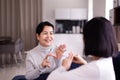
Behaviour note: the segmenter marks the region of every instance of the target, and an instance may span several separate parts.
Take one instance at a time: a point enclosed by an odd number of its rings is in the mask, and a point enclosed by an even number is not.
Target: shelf
[[[88,21],[86,20],[56,20],[56,24],[55,33],[60,33],[58,34],[62,33],[66,34],[64,33],[71,34],[78,34],[82,33],[83,29],[82,31],[84,24]]]

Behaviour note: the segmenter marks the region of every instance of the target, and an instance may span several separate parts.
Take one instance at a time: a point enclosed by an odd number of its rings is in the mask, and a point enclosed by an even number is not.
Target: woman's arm
[[[40,75],[41,73],[42,75],[42,71],[39,70],[41,69],[34,67],[34,66],[30,60],[26,60],[26,76],[25,74],[26,79],[31,80],[38,78]]]
[[[31,53],[28,53],[26,59],[26,76],[25,74],[26,78],[26,79],[31,80],[38,78],[41,74],[45,72],[46,68],[41,65],[40,62],[38,65],[40,66],[36,67],[33,59],[31,55],[29,54]]]

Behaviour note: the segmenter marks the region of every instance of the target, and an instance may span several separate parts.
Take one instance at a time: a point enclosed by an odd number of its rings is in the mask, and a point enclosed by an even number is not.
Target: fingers
[[[60,47],[63,51],[64,50],[66,49],[66,45],[64,44],[59,46],[62,46]]]
[[[44,59],[42,63],[42,66],[45,67],[50,67],[51,65],[50,66],[50,61],[48,59],[49,56],[56,57],[56,55],[52,54],[48,54]]]
[[[48,60],[44,60],[42,64],[42,67],[50,67],[51,66],[49,61]]]
[[[70,67],[73,59],[73,54],[71,53],[70,52],[69,56],[62,61],[62,66],[66,68],[67,71]]]
[[[47,58],[47,56],[43,61],[41,65],[43,66],[41,67],[50,67],[50,62]]]
[[[65,51],[66,51],[66,45],[65,44],[61,44],[58,48],[57,46],[56,53],[56,57],[54,58],[60,59]]]
[[[73,59],[73,53],[71,53],[73,52],[69,53],[68,59],[72,61]]]
[[[44,58],[47,59],[48,59],[49,55],[48,55]]]
[[[45,64],[46,66],[44,67],[50,67],[50,61],[48,60],[46,60]]]
[[[77,60],[79,58],[78,55],[74,55],[73,60]]]
[[[51,56],[55,58],[57,57],[56,54],[48,53],[50,54],[46,54],[48,55],[44,58],[47,59],[48,59],[49,56]]]
[[[65,44],[61,44],[58,48],[60,51],[65,52],[66,50],[66,45]]]
[[[79,55],[75,55],[73,59],[73,62],[80,64],[87,64],[87,61],[84,59]]]

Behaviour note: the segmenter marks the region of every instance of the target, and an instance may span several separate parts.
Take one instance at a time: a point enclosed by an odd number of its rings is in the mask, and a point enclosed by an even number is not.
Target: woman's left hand
[[[64,60],[63,58],[62,65],[62,66],[66,68],[67,71],[70,67],[72,63],[73,57],[73,53],[71,52],[68,57],[67,56]]]
[[[66,45],[65,44],[61,44],[56,50],[56,58],[59,59],[61,58],[63,54],[66,50]]]

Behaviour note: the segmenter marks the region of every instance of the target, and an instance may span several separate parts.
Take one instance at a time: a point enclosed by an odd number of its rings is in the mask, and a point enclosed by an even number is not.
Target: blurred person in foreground
[[[77,63],[79,64],[81,61],[81,57],[77,57],[77,59],[74,59],[74,57],[73,53],[70,53],[69,56],[62,61],[62,66],[61,66],[55,70],[48,76],[47,80],[116,80],[115,78],[115,74],[113,64],[112,57],[116,57],[118,54],[118,48],[115,33],[112,25],[110,21],[103,17],[94,17],[94,18],[87,22],[83,28],[83,32],[84,48],[84,53],[87,57],[90,56],[92,60],[88,63],[83,63],[85,64],[75,69],[71,70],[69,70],[70,66],[72,62],[72,61],[76,60],[76,64]]]

